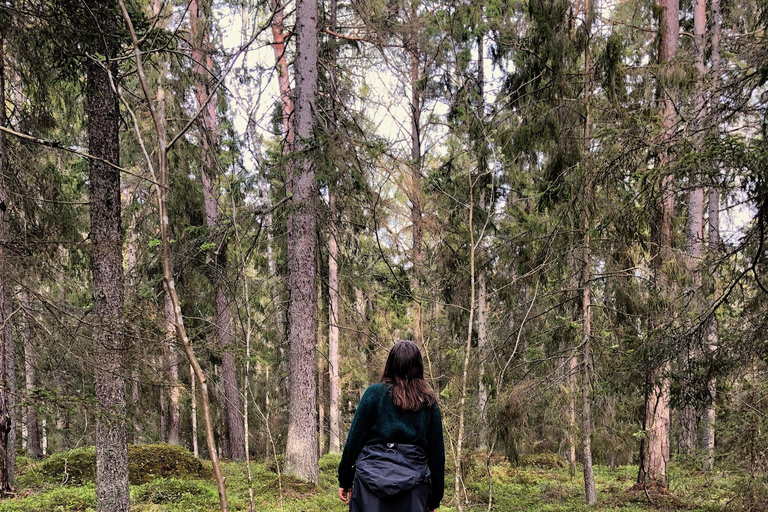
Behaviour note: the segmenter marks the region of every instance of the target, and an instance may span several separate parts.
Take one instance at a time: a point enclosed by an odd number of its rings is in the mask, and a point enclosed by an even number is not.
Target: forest
[[[768,511],[768,62],[768,2],[764,0],[1,0],[0,16],[0,511],[342,511],[335,470],[358,403],[366,387],[379,381],[388,350],[398,339],[413,340],[424,354],[427,381],[440,397],[447,457],[445,510],[707,510]]]

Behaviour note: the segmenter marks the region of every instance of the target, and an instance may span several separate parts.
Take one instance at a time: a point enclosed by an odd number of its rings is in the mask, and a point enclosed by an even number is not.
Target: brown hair
[[[436,394],[424,379],[424,368],[421,353],[417,345],[410,341],[398,341],[390,351],[385,365],[381,381],[390,386],[394,404],[399,409],[405,411],[418,411],[425,405],[430,406],[437,402]]]

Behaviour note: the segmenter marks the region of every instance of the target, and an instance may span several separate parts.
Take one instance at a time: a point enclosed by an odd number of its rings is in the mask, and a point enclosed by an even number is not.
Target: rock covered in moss
[[[211,479],[212,471],[188,451],[180,446],[158,444],[156,445],[129,445],[128,454],[129,478],[131,485],[138,485],[162,478]],[[84,447],[55,454],[29,470],[18,478],[21,487],[35,487],[46,484],[77,486],[95,482],[95,447]]]

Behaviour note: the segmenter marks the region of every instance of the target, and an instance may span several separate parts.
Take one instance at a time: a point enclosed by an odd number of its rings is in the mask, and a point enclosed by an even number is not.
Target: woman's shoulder
[[[375,397],[373,396],[379,397],[389,392],[390,388],[388,384],[381,382],[370,385],[367,389],[364,394],[364,399],[366,396],[371,397]]]

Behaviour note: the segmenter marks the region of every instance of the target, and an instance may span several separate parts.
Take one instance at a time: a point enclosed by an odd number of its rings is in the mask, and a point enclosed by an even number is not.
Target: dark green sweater
[[[386,442],[417,445],[424,449],[431,474],[431,493],[428,502],[428,510],[438,508],[444,492],[444,475],[445,457],[441,414],[437,405],[423,407],[419,412],[399,411],[393,403],[389,385],[380,382],[367,388],[359,404],[349,432],[338,471],[340,487],[347,489],[353,486],[355,470],[354,466],[361,451],[366,445]]]

